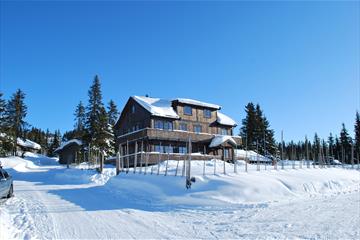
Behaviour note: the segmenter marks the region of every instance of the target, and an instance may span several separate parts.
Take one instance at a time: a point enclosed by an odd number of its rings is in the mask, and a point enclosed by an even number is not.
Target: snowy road
[[[75,239],[164,238],[168,239],[179,238],[241,238],[250,239],[279,238],[324,239],[360,239],[360,198],[359,189],[346,190],[329,194],[279,200],[269,203],[245,204],[229,204],[198,207],[178,208],[173,206],[168,208],[134,207],[125,206],[117,197],[110,194],[109,190],[96,182],[82,181],[81,178],[70,181],[66,178],[61,179],[65,170],[61,168],[48,168],[44,167],[30,172],[20,172],[12,171],[15,181],[16,196],[0,205],[0,226],[8,232],[1,237],[5,239],[13,238],[28,239]],[[158,179],[164,176],[153,176]]]
[[[91,194],[91,189],[95,187],[88,184],[68,185],[39,185],[33,182],[21,181],[16,181],[15,186],[17,190],[17,196],[6,203],[11,219],[11,223],[18,231],[12,233],[11,237],[20,238],[38,238],[75,239],[134,238],[188,238],[236,238],[240,237],[251,238],[281,238],[285,236],[291,238],[299,238],[354,239],[359,238],[360,214],[360,196],[358,192],[342,194],[304,200],[269,204],[247,205],[235,207],[225,207],[221,209],[201,209],[166,211],[145,211],[133,209],[110,209],[106,202],[102,202],[100,197]],[[80,190],[87,202],[98,202],[99,206],[92,209],[86,209],[53,193],[54,190]]]

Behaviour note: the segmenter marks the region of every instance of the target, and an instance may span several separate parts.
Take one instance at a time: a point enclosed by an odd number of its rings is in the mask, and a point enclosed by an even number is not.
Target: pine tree
[[[54,157],[52,156],[56,156],[55,155],[54,151],[60,146],[61,138],[61,134],[59,130],[56,130],[54,134],[52,142],[49,148],[48,155],[49,156]]]
[[[332,157],[334,157],[334,139],[332,135],[332,134],[331,132],[328,138],[329,151],[329,155]]]
[[[313,157],[314,162],[319,162],[320,156],[319,154],[321,146],[320,138],[318,137],[317,133],[315,133],[314,138],[312,151],[313,153],[313,155],[314,159]]]
[[[110,101],[107,108],[108,108],[108,115],[109,125],[110,123],[113,127],[115,125],[118,118],[119,112],[115,103],[113,100],[110,100]]]
[[[13,151],[15,155],[16,153],[17,138],[21,137],[24,138],[25,132],[25,130],[28,125],[25,120],[25,118],[27,114],[27,108],[24,102],[25,96],[25,95],[19,88],[9,101],[7,105],[7,119],[6,121],[9,128],[9,133],[13,138]]]
[[[74,138],[81,139],[79,140],[84,140],[86,133],[85,127],[86,123],[86,115],[85,108],[82,103],[81,100],[80,102],[77,106],[74,115],[75,115]]]
[[[256,137],[255,139],[256,119],[255,108],[254,104],[251,102],[247,104],[245,108],[246,116],[242,121],[242,125],[240,133],[240,135],[244,141],[244,145],[246,140],[247,144],[247,148],[250,150],[255,150],[256,148]]]
[[[6,120],[6,103],[5,99],[2,98],[3,95],[0,91],[0,133],[4,133],[5,131],[5,130],[6,124],[5,126]]]
[[[87,141],[91,145],[94,150],[107,151],[108,146],[108,142],[110,134],[108,126],[108,118],[107,113],[103,104],[102,99],[101,88],[100,81],[97,74],[94,79],[93,84],[88,92],[89,98],[89,102],[87,108],[86,119]]]
[[[342,127],[340,134],[340,143],[344,159],[345,163],[351,163],[351,147],[352,141],[346,128],[344,123],[343,122]]]
[[[354,157],[355,155],[358,159],[360,156],[360,116],[359,112],[356,112],[355,125],[354,129],[355,133],[355,150]]]

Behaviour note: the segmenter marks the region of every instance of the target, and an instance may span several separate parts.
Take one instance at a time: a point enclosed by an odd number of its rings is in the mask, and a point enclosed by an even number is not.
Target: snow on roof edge
[[[233,119],[226,115],[218,111],[217,114],[217,121],[219,124],[231,126],[237,126],[237,124]]]
[[[82,145],[82,141],[77,139],[72,139],[66,142],[63,142],[59,147],[54,150],[54,152],[56,152],[62,150],[64,147],[73,143],[75,143],[80,146]]]
[[[182,98],[175,98],[174,101],[177,101],[181,103],[188,104],[192,105],[205,107],[217,109],[217,110],[221,109],[221,106],[215,104],[209,103],[204,102],[192,99]]]

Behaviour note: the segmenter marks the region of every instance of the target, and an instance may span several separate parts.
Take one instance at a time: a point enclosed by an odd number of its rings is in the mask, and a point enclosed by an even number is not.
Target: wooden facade
[[[228,125],[220,124],[217,120],[217,116],[219,108],[209,105],[188,104],[177,100],[169,101],[169,107],[159,110],[160,113],[166,112],[163,115],[156,113],[143,104],[135,97],[130,97],[121,113],[120,117],[115,125],[115,133],[120,153],[125,154],[131,154],[135,152],[135,145],[138,144],[137,151],[149,152],[153,155],[157,153],[166,154],[173,154],[177,156],[183,154],[188,154],[187,149],[187,145],[190,137],[192,144],[192,153],[199,153],[203,155],[199,160],[209,159],[220,156],[224,160],[229,161],[233,159],[235,145],[226,142],[216,147],[208,147],[216,135],[233,135],[233,129],[236,125]],[[241,142],[240,137],[232,136],[238,146]],[[141,97],[150,102],[151,98]],[[149,105],[157,110],[156,106]],[[166,110],[172,113],[167,115]]]

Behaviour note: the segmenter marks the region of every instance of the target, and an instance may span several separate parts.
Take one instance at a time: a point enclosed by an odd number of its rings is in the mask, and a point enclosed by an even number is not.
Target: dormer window
[[[192,107],[190,106],[184,106],[184,114],[187,115],[192,115]]]
[[[203,112],[204,118],[211,118],[211,111],[208,109],[204,109]]]

